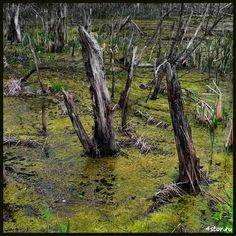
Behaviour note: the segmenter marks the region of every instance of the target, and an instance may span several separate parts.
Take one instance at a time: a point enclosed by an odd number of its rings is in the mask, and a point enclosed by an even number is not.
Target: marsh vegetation
[[[208,232],[218,227],[225,232],[232,232],[233,216],[233,112],[233,100],[232,95],[233,73],[232,63],[233,27],[232,3],[171,4],[111,3],[107,4],[85,3],[24,4],[4,3],[3,80],[4,87],[3,110],[4,145],[3,150],[3,179],[4,189],[3,208],[4,232],[63,232]]]

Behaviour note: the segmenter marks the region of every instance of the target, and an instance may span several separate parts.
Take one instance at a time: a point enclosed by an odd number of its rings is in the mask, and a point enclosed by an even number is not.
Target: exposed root
[[[139,111],[135,111],[134,114],[135,115],[142,118],[143,119],[149,124],[153,125],[157,127],[163,128],[167,128],[168,126],[165,122],[154,118],[147,113]]]
[[[147,212],[150,213],[151,213],[158,210],[158,207],[168,202],[170,202],[170,198],[171,199],[174,197],[184,197],[182,196],[186,193],[182,190],[182,188],[178,186],[181,183],[173,183],[166,185],[162,186],[160,190],[156,193],[155,194],[152,198],[153,202],[154,202],[149,208]]]

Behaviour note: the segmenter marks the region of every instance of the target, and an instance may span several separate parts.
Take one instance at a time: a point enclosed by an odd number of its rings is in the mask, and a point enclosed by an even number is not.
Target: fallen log
[[[175,197],[183,197],[183,196],[185,193],[182,188],[178,186],[180,184],[176,183],[172,183],[168,185],[163,185],[160,189],[152,198],[153,204],[148,208],[147,213],[151,213],[158,210],[159,207],[164,204],[170,202],[171,199]]]
[[[143,119],[148,123],[157,127],[163,128],[167,128],[168,126],[165,122],[154,118],[147,113],[139,111],[135,111],[134,114],[135,115],[142,118]]]
[[[26,82],[33,73],[37,71],[36,67],[34,68],[26,75],[20,79],[20,83]],[[51,69],[51,67],[43,65],[39,65],[38,68],[38,70],[42,70]]]

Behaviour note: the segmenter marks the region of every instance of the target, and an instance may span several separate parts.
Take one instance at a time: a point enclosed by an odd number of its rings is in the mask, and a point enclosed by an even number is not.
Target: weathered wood
[[[75,131],[81,143],[85,150],[88,154],[92,155],[96,154],[96,151],[92,142],[89,138],[83,126],[77,113],[77,112],[73,99],[72,95],[63,91],[63,93],[64,99],[68,114],[73,125]]]
[[[21,42],[22,40],[21,31],[19,21],[19,15],[20,7],[20,3],[17,4],[13,3],[8,3],[8,7],[6,9],[6,27],[5,34],[6,38],[12,42]]]
[[[115,72],[114,65],[115,61],[115,57],[114,53],[115,55],[114,49],[110,48],[110,57],[112,68],[112,85],[111,98],[114,98],[115,88]]]
[[[226,140],[225,147],[231,149],[233,148],[233,124],[232,119],[229,119],[228,123],[227,124],[227,136]]]
[[[222,121],[222,95],[221,93],[218,97],[217,101],[216,114],[216,118],[218,121]]]
[[[166,122],[156,119],[148,114],[148,113],[143,112],[139,111],[135,111],[134,114],[135,115],[142,118],[148,123],[157,127],[163,128],[167,128],[168,124],[167,126]]]
[[[123,130],[126,129],[127,117],[128,102],[131,85],[133,77],[134,71],[136,65],[135,64],[135,59],[137,48],[137,46],[134,46],[132,50],[132,58],[129,67],[128,73],[128,77],[126,83],[125,89],[121,96],[120,102],[119,103],[122,108],[122,128]]]
[[[196,153],[192,139],[191,130],[189,125],[185,120],[183,103],[182,96],[181,86],[179,82],[176,77],[175,67],[171,68],[170,62],[166,62],[166,69],[168,76],[167,80],[168,98],[170,111],[175,138],[176,145],[179,161],[179,182],[183,182],[185,187],[195,192],[198,188],[201,177],[200,175],[199,160],[196,155]]]
[[[60,52],[63,50],[64,44],[64,35],[63,22],[65,17],[62,15],[60,9],[55,10],[51,10],[51,15],[49,31],[49,40],[48,51],[51,52]]]
[[[114,154],[119,151],[115,140],[115,135],[113,125],[113,117],[112,106],[110,97],[106,83],[105,76],[103,51],[99,46],[96,40],[92,35],[87,32],[83,26],[79,27],[80,36],[80,40],[82,47],[82,53],[86,71],[90,84],[90,91],[93,103],[93,110],[95,122],[94,133],[94,141],[101,155],[110,155]]]

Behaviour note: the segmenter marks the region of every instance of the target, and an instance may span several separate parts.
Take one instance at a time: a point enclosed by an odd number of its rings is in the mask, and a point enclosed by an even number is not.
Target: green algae
[[[164,184],[168,184],[176,181],[178,177],[178,157],[176,151],[167,96],[165,92],[159,95],[157,100],[146,100],[151,91],[140,89],[140,85],[153,79],[152,70],[137,68],[131,89],[128,112],[128,123],[134,127],[136,134],[154,144],[162,153],[150,152],[144,155],[136,147],[126,147],[122,148],[123,153],[116,156],[97,159],[90,158],[85,153],[74,131],[69,118],[60,116],[62,112],[58,103],[54,102],[49,98],[36,97],[30,98],[4,98],[4,134],[16,135],[21,139],[32,139],[49,143],[48,157],[43,156],[40,149],[35,150],[31,148],[18,146],[4,147],[6,159],[15,159],[3,162],[12,166],[16,173],[12,172],[7,173],[10,181],[4,191],[4,204],[20,205],[19,209],[14,213],[13,219],[4,222],[4,232],[55,232],[57,225],[70,222],[70,232],[173,232],[180,224],[184,224],[188,232],[205,232],[206,225],[212,225],[208,204],[210,199],[204,195],[192,196],[186,195],[181,199],[175,198],[170,202],[160,207],[157,212],[147,215],[146,211],[152,203],[151,197]],[[80,51],[73,59],[68,51],[59,54],[42,53],[42,61],[52,64],[52,69],[41,73],[44,83],[50,86],[58,80],[66,90],[74,94],[75,101],[79,115],[87,133],[92,137],[94,122],[92,114],[92,107],[88,84],[84,70]],[[203,186],[204,192],[222,192],[222,188],[229,188],[229,184],[232,180],[232,153],[227,156],[223,153],[226,132],[219,126],[216,130],[216,141],[213,156],[213,163],[209,167],[210,151],[210,145],[209,132],[207,128],[196,123],[194,119],[195,103],[184,95],[185,111],[192,129],[193,141],[204,172],[208,171],[210,182],[209,186]],[[211,85],[207,75],[192,71],[188,73],[180,70],[179,78],[183,87],[190,89],[212,105],[216,102],[215,96],[207,96],[206,82]],[[157,119],[165,121],[168,125],[168,129],[162,129],[148,124],[133,114],[137,110],[146,112]],[[232,118],[232,93],[228,80],[222,80],[219,85],[222,89],[223,95],[223,103]],[[127,70],[116,74],[116,89],[113,104],[118,103],[120,95],[124,88],[127,77]],[[121,125],[121,112],[118,108],[114,113],[114,123],[117,142],[121,141],[126,137],[118,131]],[[46,104],[47,136],[41,136],[41,110],[43,99]],[[28,216],[24,209],[25,204],[37,208],[41,216]],[[44,216],[45,202],[50,206],[51,218],[48,226]],[[33,177],[26,179],[15,174],[20,171],[27,173],[36,173]],[[22,75],[31,69],[27,62],[25,68],[14,65]],[[148,21],[143,23],[143,27],[150,27],[149,32],[157,26]],[[108,86],[111,90],[111,74],[107,72]],[[76,34],[77,30],[73,27],[70,34]],[[36,76],[32,76],[30,82],[36,82]],[[39,89],[39,85],[35,84],[35,90]],[[5,81],[9,77],[4,75]],[[163,78],[163,85],[167,82]],[[16,157],[21,156],[24,160]],[[21,52],[20,47],[16,48]]]

